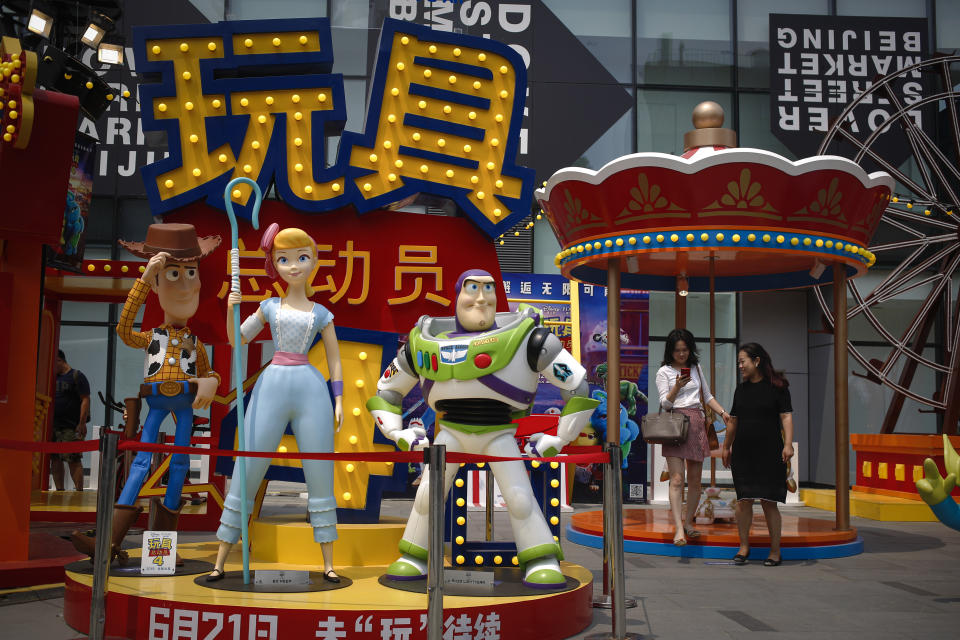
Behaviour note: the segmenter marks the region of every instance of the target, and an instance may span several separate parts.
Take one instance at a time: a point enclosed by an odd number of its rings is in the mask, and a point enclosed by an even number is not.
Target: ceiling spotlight
[[[29,17],[27,26],[28,30],[44,38],[49,38],[52,28],[53,22],[53,18],[49,15],[37,9],[33,9]]]
[[[98,59],[101,63],[118,65],[123,63],[123,46],[119,44],[107,43],[103,42],[99,45],[98,52]]]
[[[689,292],[689,286],[687,278],[684,274],[677,277],[677,294],[683,297],[687,296]]]
[[[96,49],[100,43],[105,34],[113,29],[113,20],[103,14],[97,13],[93,13],[90,22],[80,40],[87,46]]]
[[[97,24],[90,23],[81,38],[81,41],[90,48],[96,48],[105,34],[105,30]]]

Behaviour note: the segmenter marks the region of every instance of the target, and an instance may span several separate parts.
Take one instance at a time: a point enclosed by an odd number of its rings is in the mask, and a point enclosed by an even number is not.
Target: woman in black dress
[[[787,462],[794,454],[792,443],[793,432],[791,400],[787,381],[782,373],[774,370],[770,357],[763,347],[755,343],[741,345],[738,355],[738,365],[743,380],[736,389],[723,448],[723,463],[731,467],[737,496],[736,513],[740,543],[740,547],[734,559],[735,564],[745,564],[750,553],[749,532],[753,517],[753,502],[760,499],[771,541],[769,557],[764,561],[764,566],[778,566],[781,562],[780,540],[781,536],[781,518],[776,502],[785,502],[787,489],[786,482]]]

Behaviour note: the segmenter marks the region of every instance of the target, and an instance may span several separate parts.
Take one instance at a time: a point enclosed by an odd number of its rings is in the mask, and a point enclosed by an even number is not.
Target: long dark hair
[[[691,367],[695,367],[699,365],[699,356],[694,337],[692,333],[686,329],[675,329],[668,334],[665,345],[664,356],[661,366],[673,365],[673,355],[677,342],[683,341],[689,349],[690,354],[688,359],[688,363]]]
[[[773,386],[780,388],[787,388],[790,384],[782,371],[774,370],[771,358],[767,352],[760,344],[751,342],[741,345],[738,351],[743,351],[753,360],[759,359],[759,363],[757,367],[763,377],[770,381]]]

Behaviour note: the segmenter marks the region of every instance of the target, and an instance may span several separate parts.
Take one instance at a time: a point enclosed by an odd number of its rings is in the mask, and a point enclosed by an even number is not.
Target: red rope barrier
[[[96,451],[99,447],[99,442],[95,440],[64,442],[40,442],[0,439],[0,449],[32,452],[51,453],[80,453],[90,451]]]
[[[389,452],[324,453],[239,451],[146,443],[130,439],[121,441],[118,446],[118,450],[128,450],[226,457],[243,457],[289,459],[362,461],[367,462],[408,462],[418,463],[423,461],[423,452]],[[571,454],[552,457],[497,457],[466,453],[448,452],[445,460],[451,463],[480,463],[518,460],[525,461],[576,463],[604,463],[609,461],[609,455],[601,452],[599,447],[574,446],[566,449]],[[0,449],[49,453],[68,453],[92,451],[99,449],[99,441],[55,442],[40,442],[0,439]]]

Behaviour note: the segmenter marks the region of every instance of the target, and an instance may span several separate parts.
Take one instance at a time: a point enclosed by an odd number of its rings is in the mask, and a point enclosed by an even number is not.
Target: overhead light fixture
[[[112,30],[114,25],[113,20],[103,14],[94,12],[88,25],[80,40],[87,46],[91,48],[96,49],[106,33]]]
[[[81,38],[81,41],[90,48],[97,48],[105,33],[105,29],[94,23],[90,23]]]
[[[123,46],[119,44],[101,42],[98,49],[98,59],[101,63],[108,64],[118,65],[123,63]]]
[[[29,17],[27,26],[28,30],[44,38],[49,38],[52,28],[53,22],[53,18],[49,15],[37,9],[33,9]]]
[[[681,275],[677,277],[677,294],[682,297],[686,297],[689,292],[689,286],[687,277],[685,275]]]

